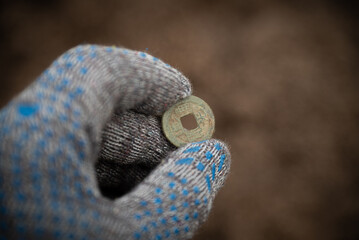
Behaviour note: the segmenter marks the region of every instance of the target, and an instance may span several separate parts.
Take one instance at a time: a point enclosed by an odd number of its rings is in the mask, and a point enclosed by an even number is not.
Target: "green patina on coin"
[[[173,144],[178,147],[182,146],[188,143],[201,141],[210,139],[214,132],[215,121],[214,116],[212,111],[206,102],[199,98],[194,96],[191,96],[177,103],[165,112],[162,118],[162,125],[164,133],[168,140]],[[197,127],[191,130],[187,129],[182,125],[181,118],[191,114],[193,114],[197,124]]]

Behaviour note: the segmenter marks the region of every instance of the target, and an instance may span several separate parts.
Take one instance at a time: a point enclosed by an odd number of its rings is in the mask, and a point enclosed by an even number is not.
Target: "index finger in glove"
[[[139,106],[140,111],[153,115],[160,115],[170,106],[179,100],[191,94],[191,87],[187,78],[178,71],[156,58],[144,53],[120,48],[91,45],[83,45],[70,50],[60,57],[39,80],[41,82],[48,82],[55,77],[54,83],[50,85],[55,91],[61,88],[59,94],[71,101],[74,95],[79,94],[77,100],[81,106],[83,117],[87,121],[93,122],[92,128],[102,128],[114,109],[121,111],[133,108]]]
[[[82,45],[68,51],[57,59],[39,78],[34,84],[27,89],[13,102],[24,114],[41,115],[40,118],[46,120],[46,126],[51,121],[55,126],[51,127],[57,136],[76,133],[77,138],[82,138],[81,142],[91,142],[91,155],[95,155],[93,149],[97,149],[101,136],[101,131],[114,110],[121,112],[128,109],[135,108],[139,111],[153,115],[160,115],[170,106],[179,100],[191,95],[191,87],[187,78],[178,71],[156,58],[144,53],[120,48],[91,45]]]

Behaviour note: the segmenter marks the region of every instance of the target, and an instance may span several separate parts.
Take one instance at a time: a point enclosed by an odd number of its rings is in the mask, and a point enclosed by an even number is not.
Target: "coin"
[[[164,114],[162,118],[162,125],[164,133],[168,140],[173,144],[178,147],[182,146],[188,143],[201,141],[210,139],[212,136],[214,131],[215,121],[213,113],[208,104],[201,99],[195,96],[190,96],[177,103],[167,110]],[[197,126],[193,129],[190,130],[184,127],[182,123],[181,118],[185,117],[192,114],[194,116]]]

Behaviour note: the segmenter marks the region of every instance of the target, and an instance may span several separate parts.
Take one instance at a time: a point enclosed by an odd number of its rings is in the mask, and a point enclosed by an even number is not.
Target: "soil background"
[[[68,49],[82,43],[92,43],[121,46],[150,53],[182,71],[193,82],[194,94],[204,99],[213,109],[217,121],[215,138],[223,139],[231,146],[232,160],[231,172],[224,188],[220,191],[208,220],[195,236],[195,240],[222,240],[341,239],[359,239],[359,78],[359,37],[358,4],[350,1],[290,0],[197,1],[183,0],[179,1],[161,0],[150,1],[86,0],[8,1],[1,1],[0,34],[0,106],[4,106],[9,100],[33,81],[55,58]]]

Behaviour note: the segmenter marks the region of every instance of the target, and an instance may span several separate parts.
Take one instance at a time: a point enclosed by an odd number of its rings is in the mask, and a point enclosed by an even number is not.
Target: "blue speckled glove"
[[[4,108],[0,113],[0,239],[188,239],[207,217],[217,192],[223,184],[229,170],[230,158],[228,150],[223,143],[213,140],[191,144],[175,150],[162,135],[159,118],[165,110],[179,100],[191,94],[190,83],[181,73],[159,60],[145,53],[118,48],[89,45],[83,45],[70,50],[57,59],[37,80]]]

